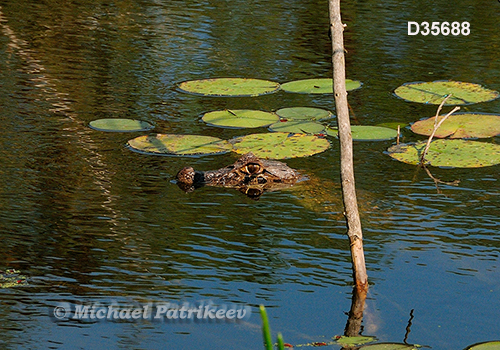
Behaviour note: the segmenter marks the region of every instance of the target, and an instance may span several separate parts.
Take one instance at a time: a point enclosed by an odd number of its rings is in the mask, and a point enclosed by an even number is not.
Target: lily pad
[[[322,124],[314,121],[302,120],[294,120],[284,121],[284,120],[273,124],[269,126],[269,129],[274,132],[289,132],[294,133],[313,134],[317,134],[325,132],[325,126]]]
[[[399,97],[408,101],[429,104],[434,104],[439,105],[449,94],[453,95],[446,101],[446,105],[463,105],[489,101],[493,100],[499,97],[499,92],[487,89],[478,84],[453,81],[436,81],[432,82],[418,82],[406,83],[395,89],[394,93]]]
[[[353,125],[351,127],[351,133],[353,140],[358,141],[376,141],[389,140],[397,137],[397,130],[385,127],[375,126]],[[327,134],[331,136],[338,137],[338,130],[335,128],[327,128]]]
[[[231,141],[234,151],[240,154],[244,154],[252,151],[257,156],[263,158],[279,159],[301,157],[313,155],[324,151],[330,147],[328,140],[313,135],[297,134],[280,132],[272,133],[253,134],[236,138]]]
[[[480,167],[492,166],[500,163],[500,145],[482,142],[454,139],[440,139],[432,142],[426,157],[428,164],[439,167],[475,168]],[[394,145],[388,149],[388,154],[393,158],[405,163],[417,165],[420,161],[420,157],[426,145],[426,140],[419,143]]]
[[[491,341],[489,342],[477,343],[466,348],[465,350],[500,350],[500,341]]]
[[[367,336],[350,336],[352,337],[346,336],[342,336],[337,339],[336,340],[336,344],[337,343],[344,347],[348,346],[352,347],[357,346],[375,341],[377,339],[375,337]]]
[[[223,153],[231,151],[232,147],[229,142],[215,137],[196,135],[157,134],[155,135],[143,135],[128,141],[128,146],[133,150],[144,153],[153,154],[188,155],[195,155],[208,154]]]
[[[256,96],[268,94],[275,92],[280,88],[280,84],[275,82],[265,80],[244,78],[216,78],[212,79],[206,79],[181,82],[178,86],[181,91],[198,95],[211,96],[236,96],[240,97],[245,96]]]
[[[358,349],[362,350],[360,349],[367,350],[415,350],[419,349],[419,346],[415,345],[408,344],[402,343],[378,343],[376,344],[372,344],[363,346]]]
[[[400,130],[401,130],[409,125],[408,123],[402,122],[387,122],[383,123],[380,123],[375,126],[390,128],[391,129],[397,130],[399,125]]]
[[[324,94],[333,93],[333,79],[327,78],[319,78],[315,79],[307,79],[288,82],[281,85],[281,89],[287,92],[295,93],[312,94]],[[352,80],[346,79],[346,90],[350,91],[361,87],[361,82]]]
[[[293,120],[322,120],[330,118],[333,116],[331,112],[327,110],[319,108],[309,107],[289,107],[280,109],[275,112],[279,117],[288,121]]]
[[[253,128],[267,126],[278,121],[279,119],[278,115],[273,113],[256,110],[225,110],[221,111],[215,111],[206,113],[202,118],[203,121],[210,125],[235,128]]]
[[[488,114],[460,113],[462,114],[454,114],[448,117],[440,126],[434,136],[438,138],[450,137],[451,138],[486,138],[495,136],[500,134],[500,115]],[[435,121],[435,117],[415,122],[411,127],[412,131],[418,134],[430,136],[433,130]]]
[[[28,284],[26,276],[20,274],[20,271],[13,269],[8,269],[4,271],[0,271],[0,288],[8,288],[15,287]]]
[[[107,118],[103,119],[98,119],[90,122],[88,126],[93,129],[101,131],[114,132],[127,132],[144,131],[149,130],[154,128],[154,126],[148,122],[137,120],[132,119],[114,118]]]

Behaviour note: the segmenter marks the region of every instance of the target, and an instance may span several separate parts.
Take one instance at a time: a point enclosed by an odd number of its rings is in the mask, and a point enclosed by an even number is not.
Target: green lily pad
[[[244,154],[251,152],[257,156],[263,158],[279,159],[301,157],[313,155],[324,151],[330,147],[328,140],[313,135],[297,134],[280,132],[272,133],[253,134],[236,138],[231,141],[234,151],[240,154]]]
[[[489,143],[456,139],[440,139],[432,142],[426,157],[428,164],[439,167],[475,168],[480,167],[492,166],[500,163],[500,145]],[[420,161],[420,157],[426,145],[426,141],[422,141],[414,144],[406,144],[394,145],[388,149],[388,154],[393,158],[405,163],[417,165]]]
[[[215,137],[196,135],[155,134],[157,135],[143,135],[128,141],[128,146],[133,150],[144,153],[153,154],[187,155],[195,155],[208,154],[223,153],[231,151],[232,147],[229,142]]]
[[[499,92],[487,89],[478,84],[453,81],[436,81],[432,82],[418,82],[406,83],[395,89],[394,93],[399,97],[408,101],[430,104],[434,104],[439,105],[449,93],[453,95],[446,101],[446,105],[463,105],[489,101],[493,100],[499,97]]]
[[[378,343],[376,344],[372,344],[363,346],[358,349],[362,350],[360,349],[367,350],[416,350],[420,348],[419,346],[415,345],[408,344],[402,343]]]
[[[500,350],[500,341],[491,341],[489,342],[477,343],[466,348],[465,350]]]
[[[177,87],[184,92],[206,96],[236,96],[240,97],[245,96],[256,96],[268,94],[275,92],[280,88],[280,84],[275,82],[257,79],[237,78],[215,78],[213,79],[206,79],[181,82]]]
[[[202,118],[203,121],[210,125],[235,128],[253,128],[267,126],[278,121],[279,117],[274,113],[255,110],[225,110],[223,111],[215,111],[206,113]]]
[[[351,133],[353,140],[358,141],[376,141],[389,140],[397,137],[397,130],[392,129],[384,127],[377,126],[373,126],[351,125]],[[338,130],[335,128],[327,128],[327,135],[337,137],[338,135]]]
[[[390,128],[391,129],[397,130],[399,125],[400,130],[401,130],[409,125],[408,123],[400,122],[388,122],[384,123],[380,123],[375,126]]]
[[[441,125],[435,133],[434,137],[441,138],[447,137],[454,138],[486,138],[495,136],[500,134],[500,115],[489,114],[460,113],[462,114],[454,114],[448,117]],[[418,134],[430,136],[433,130],[435,121],[435,117],[415,122],[411,127],[412,131]]]
[[[116,132],[127,132],[144,131],[149,130],[154,128],[154,126],[147,122],[138,120],[131,119],[115,118],[108,118],[104,119],[100,119],[89,122],[89,126],[93,129],[101,131]]]
[[[289,107],[280,109],[275,112],[279,117],[288,121],[293,120],[322,120],[330,118],[333,116],[331,112],[327,110],[319,108],[309,107]]]
[[[281,89],[287,92],[295,93],[312,94],[324,94],[333,93],[333,79],[327,78],[319,78],[317,79],[307,79],[294,81],[285,83],[281,85]],[[350,91],[361,87],[361,82],[352,80],[346,79],[346,90]]]
[[[350,346],[352,347],[357,346],[375,341],[376,339],[375,337],[367,336],[351,336],[353,337],[346,336],[342,336],[337,339],[336,340],[336,344],[337,343],[344,347],[346,346]]]
[[[315,134],[319,134],[325,132],[325,126],[322,124],[314,121],[302,120],[291,120],[289,121],[281,121],[273,124],[269,126],[269,129],[274,132],[287,132],[292,133]]]

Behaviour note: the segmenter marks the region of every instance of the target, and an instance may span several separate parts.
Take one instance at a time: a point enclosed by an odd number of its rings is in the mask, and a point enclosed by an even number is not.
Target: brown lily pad
[[[441,125],[434,136],[438,138],[443,138],[447,137],[452,138],[486,138],[495,136],[500,134],[500,115],[490,114],[468,113],[450,115]],[[435,117],[434,117],[416,122],[411,126],[412,131],[418,134],[429,136],[433,130],[435,122]],[[443,117],[440,116],[438,120],[439,120]]]

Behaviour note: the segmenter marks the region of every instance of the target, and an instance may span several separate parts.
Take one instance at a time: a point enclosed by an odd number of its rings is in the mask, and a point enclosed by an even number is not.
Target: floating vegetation
[[[402,122],[384,122],[386,123],[381,123],[374,125],[376,126],[388,128],[396,130],[399,128],[402,129],[408,126],[409,126],[409,124]]]
[[[404,343],[391,343],[387,342],[389,343],[379,343],[367,345],[365,345],[359,348],[359,350],[413,350],[418,350],[422,347],[421,346]]]
[[[385,127],[377,126],[372,126],[354,125],[350,127],[353,140],[358,141],[378,141],[389,140],[397,137],[397,130]],[[327,128],[327,135],[336,137],[338,136],[338,132],[337,128]]]
[[[334,115],[329,111],[324,109],[312,107],[289,107],[285,108],[281,108],[275,112],[279,117],[287,121],[294,120],[294,121],[301,120],[307,120],[312,121],[323,120],[331,118]]]
[[[489,342],[484,342],[475,344],[468,347],[464,350],[500,350],[500,341],[491,341]]]
[[[353,347],[372,342],[376,341],[376,337],[366,336],[341,336],[336,338],[336,343],[342,346],[343,347]]]
[[[216,78],[212,79],[207,79],[187,81],[179,83],[178,86],[181,91],[198,95],[218,97],[232,97],[255,96],[268,94],[276,92],[280,88],[280,84],[272,81],[246,78]]]
[[[232,146],[227,141],[215,137],[195,135],[160,134],[159,134],[154,135],[143,135],[128,141],[128,145],[131,149],[142,153],[170,155],[196,155],[207,154],[224,153],[232,150]]]
[[[281,90],[292,93],[311,94],[333,94],[333,79],[329,78],[318,78],[316,79],[306,79],[288,82],[281,85]],[[361,82],[348,79],[346,79],[346,90],[349,91],[357,89],[361,87]]]
[[[8,288],[20,286],[28,284],[27,279],[27,277],[22,275],[20,271],[13,269],[8,269],[4,271],[0,271],[0,288]]]
[[[448,137],[451,138],[486,138],[495,136],[500,134],[500,115],[492,114],[468,113],[463,113],[451,115],[440,125],[433,137],[442,138]],[[436,123],[436,117],[432,117],[427,119],[415,122],[411,127],[412,131],[418,134],[430,136]]]
[[[431,142],[429,150],[425,158],[427,161],[426,165],[430,165],[438,167],[469,168],[492,166],[500,163],[500,145],[489,143],[474,141],[454,139],[439,139]],[[405,163],[416,165],[420,163],[421,156],[426,146],[426,142],[416,142],[418,143],[394,145],[388,149],[388,154],[393,158]]]
[[[280,159],[309,156],[322,152],[330,147],[329,141],[323,138],[313,135],[308,135],[297,133],[275,132],[277,133],[269,133],[253,134],[236,138],[230,141],[233,145],[234,151],[240,154],[245,154],[249,152],[254,153],[257,157],[275,159]]]
[[[314,121],[302,120],[283,120],[273,124],[269,126],[269,130],[276,132],[302,133],[305,134],[320,134],[325,132],[325,125]]]
[[[226,110],[209,112],[203,115],[202,120],[210,125],[223,127],[238,128],[254,128],[267,126],[279,121],[278,115],[274,113],[256,110],[251,110],[243,109],[241,110]]]
[[[499,97],[499,92],[487,89],[477,84],[453,81],[436,81],[432,82],[413,82],[404,84],[394,90],[395,95],[408,101],[429,104],[434,104],[439,105],[449,94],[453,95],[446,102],[447,105],[463,105],[490,101]]]
[[[153,125],[147,122],[138,120],[131,119],[115,118],[107,118],[103,119],[98,119],[90,122],[88,126],[93,129],[101,131],[114,132],[128,132],[145,131],[153,129],[154,127]]]

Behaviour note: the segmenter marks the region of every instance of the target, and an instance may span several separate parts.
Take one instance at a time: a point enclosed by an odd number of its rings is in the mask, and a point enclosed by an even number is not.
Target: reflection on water
[[[228,76],[248,76],[282,82],[331,74],[327,3],[295,1],[286,2],[200,1],[26,1],[0,2],[0,121],[0,217],[1,229],[0,269],[15,268],[32,277],[28,287],[2,290],[3,340],[8,348],[250,348],[262,347],[257,314],[244,323],[83,323],[79,322],[53,323],[47,309],[61,301],[73,303],[172,301],[192,303],[207,299],[219,304],[267,305],[273,329],[282,331],[290,344],[317,341],[342,333],[350,300],[351,269],[338,181],[338,147],[309,158],[286,161],[310,179],[285,191],[265,193],[257,202],[236,191],[207,187],[185,194],[172,181],[177,171],[187,165],[202,169],[217,169],[237,160],[233,154],[195,158],[144,156],[123,147],[135,134],[99,132],[86,127],[91,120],[110,117],[133,117],[154,123],[156,132],[191,133],[229,138],[245,134],[247,130],[219,129],[201,123],[201,113],[222,108],[248,108],[272,110],[286,106],[312,106],[334,109],[330,96],[289,95],[282,92],[255,98],[205,98],[179,93],[174,84],[189,79]],[[459,187],[442,185],[438,194],[431,178],[408,165],[397,163],[383,153],[392,142],[355,142],[355,163],[371,289],[365,319],[365,332],[387,341],[403,341],[410,310],[415,309],[409,341],[445,349],[461,349],[473,343],[496,338],[500,304],[496,296],[500,290],[498,225],[500,212],[498,167],[469,170],[432,169],[434,176],[446,181],[460,180]],[[497,32],[500,5],[470,0],[457,4],[449,2],[343,3],[349,78],[363,81],[363,88],[348,95],[358,123],[367,124],[396,121],[406,123],[435,114],[435,107],[404,102],[390,94],[395,87],[407,81],[450,79],[472,81],[500,91],[499,38]],[[405,32],[409,21],[470,21],[470,37],[408,37]],[[466,107],[470,111],[500,112],[499,100]],[[404,141],[419,139],[405,129]]]

